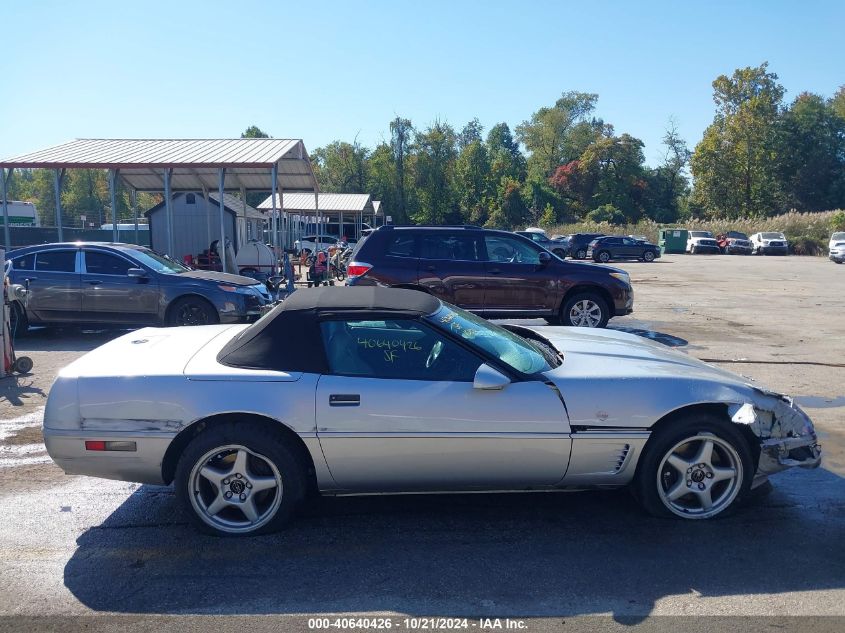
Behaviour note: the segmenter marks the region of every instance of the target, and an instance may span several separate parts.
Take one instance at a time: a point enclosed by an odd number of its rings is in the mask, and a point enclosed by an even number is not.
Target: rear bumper
[[[725,254],[734,254],[736,253],[741,254],[749,254],[753,251],[751,246],[743,246],[729,245],[725,247]]]
[[[784,246],[762,246],[758,248],[759,252],[766,255],[786,255],[788,252],[788,247]]]
[[[71,475],[81,475],[125,481],[154,484],[164,484],[162,476],[162,464],[165,453],[173,438],[173,434],[147,432],[143,433],[133,432],[132,434],[110,431],[100,432],[96,431],[82,432],[78,430],[68,431],[44,428],[44,439],[48,454],[65,473]],[[122,441],[131,441],[136,443],[136,451],[90,451],[85,448],[85,440]]]

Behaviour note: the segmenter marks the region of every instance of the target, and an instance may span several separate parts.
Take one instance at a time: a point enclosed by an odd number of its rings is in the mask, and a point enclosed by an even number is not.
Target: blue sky
[[[845,50],[842,45],[845,1],[683,2],[445,1],[280,2],[187,0],[128,2],[61,2],[0,0],[4,95],[0,103],[0,156],[7,157],[79,137],[235,138],[251,123],[278,137],[303,138],[309,150],[336,139],[357,140],[371,147],[388,136],[388,122],[398,114],[422,128],[439,117],[459,129],[474,116],[487,128],[502,120],[514,127],[568,89],[599,93],[597,116],[646,142],[646,160],[654,165],[662,155],[660,140],[671,115],[692,148],[713,116],[711,81],[718,75],[767,60],[787,90],[787,100],[806,90],[829,96],[845,81]]]

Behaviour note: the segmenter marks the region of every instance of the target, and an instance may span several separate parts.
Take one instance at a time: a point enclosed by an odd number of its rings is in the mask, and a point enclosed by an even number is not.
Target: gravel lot
[[[48,461],[38,428],[50,385],[59,367],[121,332],[39,331],[18,342],[18,352],[34,358],[34,375],[0,380],[0,503],[6,518],[0,525],[0,575],[7,590],[0,595],[0,615],[99,616],[63,621],[66,628],[112,627],[108,614],[294,615],[356,612],[459,616],[544,616],[550,619],[529,623],[532,630],[555,630],[566,617],[598,614],[613,617],[605,626],[670,626],[667,620],[643,620],[648,615],[792,616],[845,614],[845,291],[845,268],[823,259],[708,256],[668,256],[654,264],[620,264],[632,274],[636,295],[634,315],[612,320],[611,326],[654,338],[794,396],[816,422],[826,456],[821,470],[785,473],[774,479],[774,492],[725,519],[700,523],[656,520],[642,514],[625,491],[602,493],[422,496],[321,499],[292,528],[278,535],[236,541],[200,536],[185,523],[168,488],[65,476]],[[814,631],[845,626],[839,618],[812,621]],[[185,630],[206,628],[208,621],[194,616],[179,621]],[[288,619],[289,628],[307,629],[305,620]],[[738,620],[747,629],[771,620]],[[260,618],[249,625],[262,630],[270,622]],[[0,619],[0,629],[15,626],[15,620]],[[243,620],[225,620],[226,628],[242,626]]]

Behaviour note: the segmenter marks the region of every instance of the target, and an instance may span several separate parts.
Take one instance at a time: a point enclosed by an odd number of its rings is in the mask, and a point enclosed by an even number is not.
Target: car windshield
[[[831,239],[832,240],[836,241],[841,240],[845,240],[845,232],[838,232],[832,234]]]
[[[761,234],[761,238],[770,240],[777,239],[785,239],[783,233],[773,232],[765,232]]]
[[[175,261],[148,249],[142,248],[136,248],[131,251],[131,255],[142,264],[155,271],[161,273],[182,273],[191,269]]]
[[[533,374],[551,369],[554,361],[545,355],[538,346],[533,345],[527,340],[480,317],[449,304],[444,303],[442,307],[427,319],[438,328],[452,332],[516,370],[524,374]]]
[[[726,235],[731,238],[747,240],[748,236],[743,233],[734,231],[729,231]]]
[[[709,238],[713,237],[712,233],[708,231],[690,231],[689,234],[692,237]]]

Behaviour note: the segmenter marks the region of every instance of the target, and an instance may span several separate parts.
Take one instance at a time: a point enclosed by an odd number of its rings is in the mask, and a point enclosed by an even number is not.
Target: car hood
[[[256,285],[256,280],[245,276],[213,271],[195,270],[178,273],[178,278],[188,278],[212,282],[221,284],[239,286],[249,286]]]
[[[661,344],[634,334],[606,329],[568,328],[545,326],[529,327],[550,341],[564,355],[564,362],[558,367],[547,372],[547,376],[554,381],[575,377],[586,377],[645,378],[653,380],[663,377],[675,378],[681,375],[688,379],[714,380],[744,388],[748,387],[748,379],[711,365]]]

